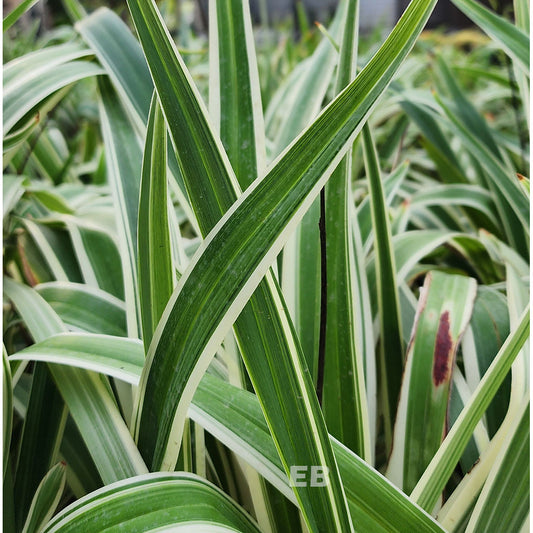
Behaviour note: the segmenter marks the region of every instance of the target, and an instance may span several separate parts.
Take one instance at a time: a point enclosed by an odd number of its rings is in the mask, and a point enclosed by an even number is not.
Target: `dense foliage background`
[[[518,0],[503,14],[471,0],[453,2],[474,23],[471,29],[422,31],[436,0],[414,0],[387,40],[379,27],[372,35],[358,35],[358,1],[341,1],[333,20],[311,25],[300,11],[297,34],[291,21],[271,27],[252,25],[247,1],[210,1],[208,36],[196,30],[192,2],[130,0],[107,8],[66,0],[27,13],[28,1],[4,19],[3,130],[4,527],[6,531],[149,531],[178,526],[190,531],[527,531],[529,525],[529,3]],[[325,485],[312,483],[311,471],[325,473]]]

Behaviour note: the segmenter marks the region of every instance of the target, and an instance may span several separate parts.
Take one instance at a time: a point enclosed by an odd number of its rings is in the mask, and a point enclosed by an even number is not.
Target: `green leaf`
[[[291,501],[296,502],[271,438],[257,399],[253,394],[236,388],[206,373],[195,395],[190,410],[190,416],[248,462],[264,476]],[[385,532],[390,531],[442,531],[438,524],[428,515],[423,512],[385,478],[342,444],[330,437],[345,487],[350,511],[357,531]]]
[[[125,528],[129,531],[141,531],[146,532],[167,530],[178,531],[203,531],[208,532],[239,531],[243,533],[259,533],[258,529],[246,513],[219,489],[207,481],[192,474],[172,472],[147,474],[109,485],[84,497],[70,505],[45,526],[42,533],[74,533],[89,528],[96,531],[111,530],[117,531]],[[113,513],[108,512],[111,506]]]
[[[110,235],[89,224],[85,223],[74,217],[62,217],[67,227],[83,278],[88,287],[99,288],[120,299],[124,298],[124,287],[121,269],[121,262],[115,239]]]
[[[6,218],[24,193],[24,188],[23,184],[25,177],[8,175],[4,174],[3,177],[2,187],[3,195],[2,202],[3,200],[3,219],[5,223]]]
[[[76,498],[79,498],[88,493],[101,487],[103,483],[92,458],[74,421],[70,415],[66,423],[63,439],[61,446],[61,455],[68,466],[67,471],[67,484]]]
[[[467,381],[472,391],[477,386],[481,378],[485,373],[509,334],[509,315],[505,298],[500,292],[480,285],[474,308],[470,325],[472,329],[473,345],[466,344],[467,336],[463,339],[463,353],[466,349],[475,356],[477,368],[472,368],[472,364],[465,366]],[[503,421],[509,404],[510,382],[510,376],[507,376],[485,414],[489,436],[493,436]]]
[[[266,151],[260,87],[252,23],[248,2],[230,0],[222,1],[210,1],[209,47],[210,53],[209,94],[210,116],[225,148],[240,186],[244,190],[266,169]],[[246,468],[246,478],[253,506],[260,528],[269,531],[298,529],[300,522],[298,510],[283,498],[252,469]],[[261,352],[261,347],[273,326],[265,329],[266,321],[259,318],[264,327],[255,336],[247,335],[243,345],[243,335],[240,335],[242,353],[247,361],[260,358],[265,359],[266,351]],[[245,388],[251,389],[251,384],[239,354],[236,349],[235,380]],[[237,335],[244,330],[243,323],[247,316],[252,316],[253,312],[245,310],[238,321],[235,330]],[[272,344],[272,352],[277,351],[282,358],[286,347],[278,348]],[[277,408],[265,401],[265,409]],[[254,346],[255,355],[250,351],[249,346]],[[284,333],[281,327],[279,338],[283,338]],[[261,307],[261,302],[257,297],[253,297]],[[256,319],[261,315],[255,313]]]
[[[297,343],[286,316],[279,316],[284,306],[273,278],[269,277],[268,281],[261,286],[254,302],[241,316],[236,327],[241,348],[257,391],[266,407],[276,440],[287,464],[327,464],[332,473],[332,485],[325,491],[310,491],[308,487],[298,488],[308,520],[334,523],[339,520],[336,500],[340,502],[341,510],[344,505],[342,492],[334,464],[334,460],[325,435],[313,389],[303,369]],[[214,146],[177,152],[201,228],[206,233],[237,197],[238,186],[220,144],[213,140]],[[196,146],[198,138],[213,138],[198,96],[191,98],[191,85],[184,70],[163,36],[161,43],[175,69],[171,80],[184,82],[184,90],[180,99],[169,99],[166,90],[157,89],[176,145],[184,147],[187,135],[191,144]],[[294,444],[291,434],[296,426],[310,446],[298,446]],[[153,441],[155,432],[143,430],[139,439],[140,450],[146,450],[146,441]],[[149,53],[149,61],[160,62],[151,45],[145,47]],[[201,167],[201,175],[212,177],[208,187],[197,178]],[[168,78],[156,78],[156,85],[166,86]],[[186,115],[194,113],[195,119],[188,122],[183,120],[182,112]],[[274,355],[276,360],[275,366],[280,368],[279,375],[271,371]],[[153,402],[168,402],[166,397],[153,396]],[[178,446],[173,444],[172,454],[177,454]],[[177,432],[173,437],[173,442],[180,442]],[[323,507],[327,512],[325,516],[319,516]],[[179,421],[176,426],[179,433],[182,427]],[[291,405],[304,407],[290,409]],[[176,106],[176,102],[181,102],[181,108]],[[284,413],[281,417],[273,413]],[[263,336],[260,342],[254,341]],[[317,436],[317,423],[320,431]],[[345,514],[341,519],[346,522]],[[312,501],[318,501],[313,507]]]
[[[16,522],[19,528],[22,527],[35,492],[40,482],[57,459],[58,448],[61,441],[67,412],[60,395],[53,382],[46,366],[41,364],[35,367],[21,440],[14,486],[14,493],[17,503]],[[51,335],[65,331],[65,327],[48,305],[29,287],[17,283],[4,277],[4,293],[12,300],[34,339],[38,342],[47,338]],[[47,409],[43,412],[42,405],[47,405]]]
[[[81,281],[81,277],[78,263],[72,251],[72,243],[67,233],[62,229],[50,227],[42,223],[36,223],[28,217],[21,221],[37,246],[44,260],[47,264],[54,278],[59,281],[72,281],[76,282]]]
[[[3,283],[4,293],[14,302],[26,325],[31,335],[37,343],[55,334],[66,331],[66,328],[59,318],[42,298],[38,297],[34,291],[28,287],[17,282],[7,277],[3,277]]]
[[[66,463],[60,462],[53,467],[46,475],[38,486],[32,501],[31,505],[22,533],[37,533],[42,530],[43,525],[52,517],[60,501],[65,486],[66,476]]]
[[[121,416],[109,384],[106,379],[92,372],[63,365],[50,364],[49,368],[55,382],[63,397],[105,484],[147,472],[148,471],[132,439],[129,431]]]
[[[494,215],[496,208],[492,199],[492,195],[485,189],[476,185],[460,184],[455,185],[436,185],[430,189],[426,190],[421,189],[413,194],[409,199],[409,209],[417,209],[424,206],[435,205],[466,206],[471,207],[485,214],[490,219],[493,224],[498,225],[497,219]]]
[[[217,22],[210,26],[210,116],[219,134],[242,190],[246,189],[266,167],[266,152],[260,90],[256,59],[255,48],[248,3],[232,0],[210,2],[211,18]]]
[[[75,27],[89,46],[112,81],[115,89],[120,96],[122,104],[126,106],[139,130],[142,131],[147,123],[153,90],[153,85],[147,65],[138,42],[128,27],[117,14],[106,8],[99,8],[90,15],[77,22]]]
[[[467,526],[480,493],[486,483],[488,476],[492,477],[496,466],[496,461],[505,449],[516,429],[517,421],[520,417],[520,405],[518,410],[510,412],[490,442],[483,447],[481,454],[477,457],[475,465],[471,467],[439,512],[437,518],[446,530],[452,532],[465,530]]]
[[[20,447],[14,487],[14,493],[17,504],[16,523],[21,527],[25,520],[33,497],[41,480],[52,466],[58,459],[58,453],[63,434],[67,413],[66,407],[47,367],[39,363],[34,370],[32,384],[24,424]],[[43,413],[43,405],[48,407]]]
[[[61,395],[64,399],[93,458],[104,483],[108,483],[148,471],[120,414],[114,397],[106,378],[91,372],[62,365],[52,365],[48,369],[38,364],[37,369],[49,370]],[[35,340],[40,342],[57,333],[65,332],[66,328],[48,304],[32,289],[4,278],[4,290],[15,303],[19,312]],[[50,433],[52,438],[59,440],[62,430],[56,429],[64,426],[65,417],[61,417],[55,424],[47,423],[47,418],[42,415],[42,406],[45,402],[51,406],[46,412],[57,419],[59,408],[52,408],[56,399],[51,396],[49,381],[41,379],[36,381],[34,376],[35,398],[35,421],[28,422],[29,413],[26,418],[26,423],[30,429],[32,435],[38,435],[39,430]],[[37,461],[42,455],[53,454],[57,447],[53,441],[49,446],[43,447],[44,439],[32,438],[28,437],[28,447],[33,451],[24,455]],[[38,472],[36,468],[27,467],[26,474],[20,476],[21,481],[26,487]],[[25,490],[25,494],[31,494],[30,500],[37,485],[49,468],[48,463],[32,491]],[[40,454],[35,453],[35,449],[39,450]]]
[[[216,250],[216,254],[220,259],[219,242],[224,242],[224,248],[229,251],[231,236],[238,241],[239,251],[243,245],[242,231],[229,231],[230,223],[222,224],[227,220],[242,227],[258,229],[269,228],[271,219],[266,223],[262,203],[275,206],[277,202],[273,192],[291,190],[292,203],[301,213],[307,205],[301,203],[306,192],[314,191],[316,196],[319,187],[326,179],[342,154],[337,151],[341,146],[346,151],[378,95],[390,79],[393,71],[414,41],[416,32],[422,27],[433,3],[414,2],[385,45],[358,77],[326,110],[319,118],[291,147],[264,179],[257,181],[219,225],[220,230],[212,233],[202,255],[198,255],[194,265],[197,272],[210,262],[213,270],[224,273],[224,280],[229,282],[228,272],[242,274],[241,268],[229,269],[213,262],[207,251]],[[174,320],[180,316],[188,319],[190,313],[178,311],[178,303],[187,301],[189,286],[199,287],[203,286],[190,281],[184,286],[188,276],[183,276],[172,300],[173,308],[172,313],[165,313],[163,323],[167,322],[165,329],[160,329],[160,334],[164,331],[176,331]],[[263,264],[268,264],[269,256],[274,256],[276,252],[263,255],[264,248],[257,239],[256,254]],[[388,57],[389,41],[396,44],[397,39],[400,53],[397,57]],[[340,127],[329,118],[338,114],[347,119]],[[176,63],[177,59],[169,48],[167,64]],[[250,210],[249,218],[235,222],[245,210]],[[215,159],[220,159],[214,147],[209,147]],[[312,172],[301,174],[314,163],[315,167]],[[283,227],[284,222],[276,215],[278,227]],[[282,189],[279,184],[282,175],[286,182]],[[310,182],[308,188],[304,190],[305,178]],[[325,146],[328,140],[335,140],[334,144]],[[187,339],[186,335],[179,334],[183,341]],[[196,155],[187,153],[187,157],[197,157]],[[212,294],[209,307],[213,307]],[[333,156],[333,160],[328,158],[328,152]],[[200,307],[196,297],[193,301]],[[262,222],[251,224],[251,220]],[[179,293],[178,302],[174,301]],[[208,283],[211,292],[212,283]],[[197,332],[204,328],[195,328]],[[272,213],[272,206],[267,210]],[[359,92],[364,86],[364,92]],[[330,171],[324,175],[324,170]],[[208,154],[201,155],[207,158]]]
[[[371,207],[370,200],[370,196],[367,194],[357,209],[357,221],[364,249],[366,251],[371,247],[373,240]],[[409,167],[408,162],[404,162],[395,169],[387,176],[382,180],[383,188],[387,205],[390,206],[408,173]]]
[[[307,361],[308,367],[316,384],[318,375],[318,360],[320,329],[320,276],[320,240],[318,226],[320,211],[318,198],[308,210],[283,249],[281,268],[281,286]],[[276,157],[307,127],[314,121],[324,104],[337,61],[337,51],[327,38],[323,38],[309,58],[297,64],[281,88],[274,95],[267,110],[267,135],[274,140],[269,157]],[[339,5],[329,29],[336,38],[340,38],[346,3]]]
[[[140,308],[138,291],[137,242],[137,234],[142,155],[139,140],[135,133],[123,107],[108,80],[101,79],[99,84],[100,94],[100,114],[104,140],[108,178],[111,188],[116,212],[120,251],[122,263],[125,296],[127,315],[128,335],[137,339],[140,335]]]
[[[108,335],[72,333],[63,333],[48,338],[10,356],[10,360],[32,360],[72,366],[98,372],[102,372],[137,386],[144,360],[140,342],[141,341]]]
[[[33,118],[33,120],[29,120],[27,124],[24,125],[20,128],[4,136],[3,141],[3,162],[5,168],[16,154],[21,144],[25,142],[34,130],[41,120],[41,115],[39,111]]]
[[[57,60],[45,65],[49,68],[45,71],[41,68],[30,70],[34,64],[33,56],[30,61],[26,61],[24,75],[20,75],[10,83],[5,82],[3,94],[3,130],[7,133],[20,121],[30,114],[35,115],[38,109],[47,98],[57,91],[73,83],[82,79],[102,74],[103,70],[95,64],[85,61],[70,61],[62,64]]]
[[[529,514],[530,486],[529,468],[530,464],[529,444],[530,438],[530,418],[529,401],[525,400],[514,422],[513,427],[509,428],[508,437],[498,457],[475,506],[466,533],[507,530],[512,531],[520,531]]]
[[[326,323],[324,353],[324,383],[322,404],[325,420],[330,434],[371,464],[373,453],[367,404],[362,346],[356,338],[357,331],[354,326],[357,315],[355,281],[357,277],[356,269],[364,273],[364,263],[354,256],[352,231],[360,231],[350,224],[350,204],[352,200],[350,189],[352,171],[351,156],[347,155],[333,174],[325,188],[324,222],[325,226],[325,256],[322,260],[326,285],[325,301]],[[359,13],[359,1],[352,1],[345,4],[343,15],[344,22],[336,84],[336,89],[338,93],[356,77]],[[375,376],[366,375],[368,379],[375,379]],[[346,399],[339,403],[339,396]]]
[[[484,235],[488,233],[481,229],[479,233],[479,237],[472,237],[466,234],[454,236],[450,243],[468,262],[478,278],[487,284],[496,282],[502,279],[503,275],[503,270],[497,262],[491,260],[491,245],[486,242]],[[515,251],[507,247],[510,252],[516,256],[519,257]]]
[[[266,113],[266,129],[268,137],[274,139],[274,144],[271,151],[273,157],[277,157],[316,117],[322,108],[324,99],[333,74],[337,58],[337,52],[327,37],[323,38],[311,56],[297,65],[286,81],[271,100]],[[332,36],[340,39],[340,34],[343,8],[338,8],[336,15],[331,24],[329,31]]]
[[[62,4],[65,10],[69,17],[73,21],[77,21],[82,19],[86,17],[87,13],[81,3],[77,0],[63,0]]]
[[[66,282],[50,282],[37,285],[35,289],[50,305],[64,323],[77,329],[89,332],[120,336],[126,336],[126,318],[124,302],[104,291],[82,284]]]
[[[92,55],[91,50],[79,43],[67,43],[59,45],[51,46],[30,53],[11,61],[3,66],[3,76],[4,90],[11,88],[13,91],[26,83],[28,77],[33,78],[47,72],[47,71],[67,62]]]
[[[260,276],[275,255],[283,235],[278,237],[290,218],[303,212],[356,136],[369,111],[414,42],[433,6],[433,2],[414,1],[384,45],[356,79],[320,116],[315,122],[291,147],[277,163],[264,179],[257,180],[224,218],[209,238],[186,275],[182,277],[155,337],[154,348],[159,344],[159,350],[162,355],[171,337],[180,330],[178,342],[190,342],[185,332],[192,329],[189,312],[179,307],[187,302],[200,309],[205,304],[189,291],[209,288],[209,302],[210,314],[216,321],[213,288],[213,283],[207,280],[217,271],[217,279],[223,273],[217,289],[227,306],[228,285],[239,285],[231,278],[239,273],[239,279],[245,281],[254,271],[258,272],[247,285],[257,285]],[[153,45],[153,41],[143,34],[156,27],[157,14],[150,12],[150,25],[145,28],[143,14],[135,12],[135,18],[142,39],[146,38],[148,51]],[[174,64],[179,72],[178,60],[169,44],[162,45],[167,56],[154,56],[153,72],[159,72],[155,62],[165,61],[165,65]],[[290,206],[283,210],[288,221],[282,219],[277,195],[284,196],[290,190]],[[247,240],[257,233],[248,258],[240,252],[245,244],[243,229],[247,230]],[[231,306],[232,313],[221,313],[230,324],[230,316],[237,315],[246,300],[242,298]],[[203,327],[194,327],[212,346],[217,346],[221,336],[217,340]],[[217,146],[206,146],[207,153],[202,152],[202,157],[221,159]],[[198,283],[194,280],[204,268],[208,268],[204,278],[207,283]],[[230,250],[237,245],[239,252],[235,264],[230,257]],[[183,330],[176,325],[179,318],[188,321]],[[268,243],[268,248],[258,239],[264,232]],[[172,375],[160,366],[157,373],[168,376]],[[199,157],[199,152],[192,150],[185,157]],[[159,429],[167,433],[170,428],[160,422]],[[343,116],[343,123],[332,120],[333,116]],[[391,46],[398,52],[394,57],[388,52]],[[155,375],[149,381],[155,380],[162,388],[162,381],[155,379]],[[187,350],[180,350],[173,346],[175,351],[189,354]],[[186,124],[192,122],[192,117],[183,119]],[[173,368],[174,364],[167,358],[166,364]],[[244,264],[250,265],[245,276]],[[160,41],[166,43],[165,36],[161,34]],[[164,109],[168,113],[166,104],[162,102]],[[225,253],[220,252],[222,242]],[[215,328],[223,331],[227,326]],[[132,10],[139,7],[132,3]],[[224,266],[218,262],[224,258]],[[249,293],[253,287],[247,287]]]
[[[3,480],[2,499],[3,509],[2,524],[3,530],[10,531],[16,531],[15,518],[14,498],[13,489],[12,474],[11,461],[8,461],[7,469]]]
[[[151,99],[154,88],[147,65],[140,46],[127,25],[116,13],[106,8],[99,8],[93,13],[76,24],[76,28],[94,52],[110,79],[138,132],[144,135],[145,125],[148,120]],[[169,182],[172,191],[177,197],[192,224],[195,226],[194,216],[191,210],[183,181],[174,153],[169,148],[168,157],[168,162],[172,178]]]
[[[350,146],[368,113],[390,80],[393,73],[414,42],[433,6],[433,2],[419,2],[415,1],[385,46],[363,72],[292,147],[264,179],[255,183],[220,224],[220,230],[212,234],[203,254],[194,262],[195,276],[183,275],[154,337],[141,387],[136,428],[140,432],[139,445],[150,462],[169,467],[175,463],[178,448],[173,444],[167,448],[170,436],[178,441],[187,404],[197,382],[213,353],[286,239],[281,233],[291,216],[296,213],[301,216],[328,176]],[[183,125],[198,127],[200,136],[192,139],[190,150],[182,150],[181,165],[215,182],[217,176],[227,174],[227,163],[217,142],[209,143],[200,140],[212,137],[190,83],[151,3],[138,5],[133,1],[130,6],[154,76],[163,108],[171,131],[175,128],[181,134],[175,137],[183,147]],[[252,258],[241,253],[248,237],[243,238],[242,229],[263,232],[266,242],[255,241]],[[225,192],[218,197],[202,186],[206,205],[225,205],[231,201],[233,193]],[[275,207],[288,190],[291,194],[285,217]],[[235,296],[255,269],[258,274],[245,286],[247,294],[235,302]],[[168,357],[167,347],[171,344],[173,353],[180,354],[180,376],[174,373],[178,361]],[[197,345],[193,352],[179,347],[181,342]],[[342,491],[335,487],[333,500],[342,501]],[[210,310],[199,315],[189,307],[191,303],[197,309]],[[344,117],[341,123],[331,118],[338,115]],[[199,322],[191,322],[191,316],[199,316]],[[388,52],[390,47],[399,53],[394,56]],[[213,223],[220,215],[215,212],[212,216]],[[231,255],[243,261],[233,263]],[[172,76],[165,75],[172,65]],[[207,274],[200,274],[204,267],[208,268]],[[207,293],[200,296],[194,288]],[[160,418],[162,412],[169,413],[164,419]],[[237,233],[232,224],[242,228]],[[203,278],[199,284],[194,276]],[[195,148],[200,141],[202,150]],[[241,213],[248,213],[241,221]],[[181,89],[175,88],[179,81]],[[210,227],[207,220],[203,226]]]
[[[5,478],[9,458],[13,419],[13,391],[11,370],[6,351],[5,346],[3,346],[3,387],[2,391],[3,399],[3,474]]]
[[[458,366],[453,366],[452,383],[447,418],[447,427],[451,427],[471,397],[472,391]],[[489,436],[485,425],[482,421],[477,427],[464,452],[461,457],[460,466],[463,472],[469,472],[479,458],[482,450],[485,450],[489,441]]]
[[[48,209],[57,213],[72,214],[73,210],[68,205],[61,196],[49,189],[29,187],[26,190]],[[42,137],[41,133],[40,140]]]
[[[190,409],[190,416],[203,425],[224,443],[247,461],[293,502],[298,503],[293,493],[256,397],[252,394],[237,388],[206,373],[201,381]],[[414,505],[398,490],[367,464],[335,440],[331,439],[346,488],[351,511],[357,524],[370,524],[365,530],[388,531],[393,524],[419,531],[441,531],[434,521]],[[106,336],[64,334],[47,340],[17,354],[14,359],[26,357],[33,359],[32,355],[41,352],[43,359],[49,362],[60,362],[63,354],[70,354],[71,363],[81,368],[97,368],[101,372],[124,379],[136,384],[140,377],[144,360],[142,343],[128,339],[116,339]],[[126,363],[131,369],[130,378],[123,368]]]
[[[461,234],[442,230],[413,230],[401,234],[395,235],[392,239],[396,269],[396,277],[398,282],[405,279],[408,275],[410,270],[422,259],[431,252],[446,242]],[[373,254],[368,261],[367,270],[368,282],[370,289],[373,302],[377,301],[376,281],[377,275],[375,261],[377,260]]]
[[[38,129],[28,138],[27,149],[30,154],[27,163],[28,173],[37,172],[47,181],[57,184],[64,182],[74,182],[76,178],[72,170],[71,163],[72,158],[67,143],[60,130],[48,123],[47,127]],[[60,199],[54,198],[54,192],[36,194],[39,201],[50,210],[71,214],[72,210]],[[65,95],[69,88],[55,94],[54,98],[63,91]],[[15,165],[18,159],[14,159]]]
[[[485,171],[496,206],[508,240],[524,255],[524,246],[523,242],[529,233],[529,204],[521,189],[520,185],[515,173],[504,165],[497,146],[486,123],[473,106],[466,98],[444,62],[439,60],[439,69],[448,89],[454,98],[454,103],[450,105],[445,103],[439,96],[435,96],[437,100],[450,122],[452,129],[459,137],[464,145]]]
[[[448,171],[440,173],[444,182],[450,182],[467,183],[467,178],[462,175],[457,158],[439,124],[429,108],[415,101],[410,101],[409,96],[408,92],[400,104],[407,115],[418,127],[423,134],[427,145],[431,147],[427,154],[435,160],[440,169]]]
[[[363,128],[363,148],[366,171],[369,187],[372,221],[374,233],[375,261],[376,269],[378,314],[380,325],[379,354],[379,363],[384,382],[382,388],[386,445],[391,441],[391,426],[400,393],[401,381],[404,364],[404,352],[402,334],[402,325],[399,304],[397,273],[389,219],[377,154],[370,129],[368,125]]]
[[[366,262],[360,231],[356,228],[352,231],[353,241],[353,252],[356,262],[355,275],[353,279],[354,303],[354,315],[361,318],[355,320],[356,333],[355,338],[358,345],[358,353],[362,354],[364,363],[365,379],[368,415],[370,424],[370,433],[371,449],[375,450],[378,411],[377,406],[377,382],[373,318],[367,274],[365,266]],[[352,204],[349,214],[350,219],[356,223],[358,215]],[[374,464],[373,457],[369,463]]]
[[[3,20],[3,32],[7,31],[22,15],[33,7],[39,0],[24,0],[21,2],[5,16]]]
[[[154,91],[148,123],[141,180],[137,236],[138,236],[139,290],[142,324],[142,337],[147,351],[157,324],[172,293],[174,282],[171,245],[168,223],[167,204],[166,145],[167,135],[165,121]]]
[[[515,26],[503,17],[498,15],[480,3],[474,0],[452,0],[455,6],[461,10],[466,15],[496,42],[509,56],[513,58],[524,72],[529,74],[529,70],[530,58],[529,53],[530,47],[528,35]]]
[[[519,324],[511,333],[504,343],[474,392],[470,401],[463,410],[430,463],[411,494],[411,498],[426,510],[432,509],[453,471],[477,424],[483,415],[500,386],[516,357],[529,336],[529,322],[530,312],[529,305],[520,318]]]
[[[449,275],[434,271],[426,276],[415,318],[415,325],[408,349],[400,399],[394,429],[394,442],[386,476],[406,492],[410,492],[414,487],[438,449],[446,432],[447,413],[454,362],[458,346],[471,317],[476,291],[476,281],[471,278]]]

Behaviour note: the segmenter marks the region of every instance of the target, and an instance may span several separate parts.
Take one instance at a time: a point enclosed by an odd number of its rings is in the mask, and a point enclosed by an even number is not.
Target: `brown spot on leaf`
[[[38,279],[35,276],[29,262],[28,261],[26,256],[25,249],[22,243],[20,237],[17,240],[17,248],[19,255],[21,263],[24,276],[27,283],[32,287],[33,287],[39,283]]]
[[[445,311],[440,317],[439,326],[436,339],[433,362],[433,381],[435,386],[437,387],[448,380],[451,373],[451,360],[453,344],[450,334],[449,312]]]

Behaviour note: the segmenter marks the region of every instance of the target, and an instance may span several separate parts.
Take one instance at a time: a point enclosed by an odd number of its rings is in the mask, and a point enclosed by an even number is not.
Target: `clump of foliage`
[[[4,526],[7,531],[148,531],[182,527],[189,531],[435,531],[526,531],[529,523],[529,261],[529,138],[529,17],[527,1],[516,0],[514,24],[473,0],[453,0],[482,29],[454,34],[422,32],[437,0],[413,0],[386,40],[359,52],[358,1],[342,0],[329,28],[288,48],[267,37],[256,44],[247,1],[211,0],[208,46],[190,30],[187,17],[149,0],[127,0],[134,31],[107,7],[89,13],[72,0],[64,3],[76,24],[45,33],[32,52],[19,43],[4,66],[4,351]]]

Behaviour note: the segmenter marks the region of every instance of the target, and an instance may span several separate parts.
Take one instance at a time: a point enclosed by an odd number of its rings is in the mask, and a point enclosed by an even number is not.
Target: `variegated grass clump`
[[[4,519],[8,531],[162,530],[308,532],[463,531],[526,531],[529,523],[529,309],[528,298],[529,216],[528,145],[529,49],[527,1],[514,1],[514,24],[473,0],[453,1],[485,34],[421,34],[436,0],[413,0],[380,48],[359,55],[358,1],[343,0],[325,36],[276,88],[257,74],[290,59],[274,44],[256,53],[248,3],[237,0],[210,1],[208,87],[196,88],[205,67],[183,45],[192,35],[183,29],[175,43],[154,1],[127,0],[135,34],[114,12],[104,8],[89,14],[74,0],[64,2],[75,24],[41,47],[4,65]]]

